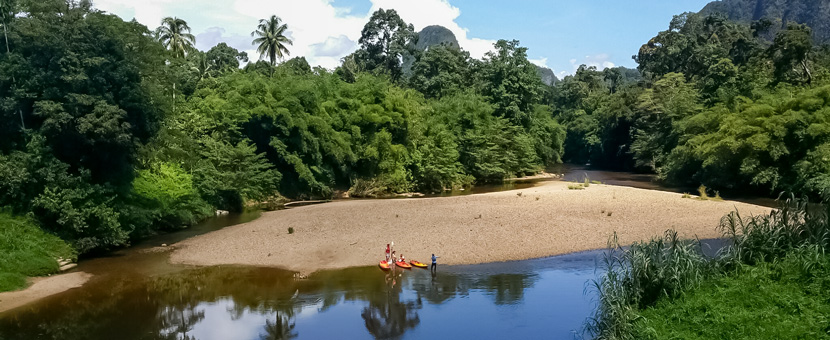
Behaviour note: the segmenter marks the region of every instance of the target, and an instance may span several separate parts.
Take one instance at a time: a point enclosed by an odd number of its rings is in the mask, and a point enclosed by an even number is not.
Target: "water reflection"
[[[417,299],[403,300],[401,296],[403,289],[402,285],[404,272],[396,269],[386,274],[385,277],[386,288],[384,292],[377,294],[370,294],[368,301],[368,305],[362,310],[361,314],[368,332],[376,338],[386,339],[391,338],[397,338],[403,335],[408,329],[415,328],[420,322],[417,310],[422,307],[422,301],[419,294]]]
[[[429,338],[478,334],[485,337],[553,337],[557,334],[569,337],[571,330],[579,329],[591,310],[591,299],[582,295],[585,282],[594,276],[594,255],[583,255],[578,265],[573,266],[573,254],[563,257],[489,265],[444,267],[433,277],[428,270],[403,270],[387,273],[371,267],[322,272],[301,280],[295,279],[292,273],[276,269],[244,267],[181,268],[176,272],[157,276],[127,275],[98,276],[85,286],[0,315],[0,339],[202,339],[387,338]],[[575,317],[562,319],[554,309],[564,308]]]
[[[495,299],[494,303],[498,305],[505,305],[514,304],[522,300],[524,290],[532,284],[532,276],[521,274],[500,274],[487,277],[482,284],[489,293],[493,295]]]

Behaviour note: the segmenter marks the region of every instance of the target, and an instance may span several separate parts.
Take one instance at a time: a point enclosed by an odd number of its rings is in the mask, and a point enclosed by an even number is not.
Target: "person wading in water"
[[[432,259],[431,270],[431,271],[435,271],[437,268],[437,258],[440,258],[437,256],[434,255],[436,254],[432,254],[431,261]]]

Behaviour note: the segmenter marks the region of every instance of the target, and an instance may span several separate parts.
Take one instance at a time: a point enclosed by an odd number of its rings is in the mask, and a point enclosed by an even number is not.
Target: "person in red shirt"
[[[390,244],[387,244],[387,246],[385,252],[385,257],[388,264],[390,260],[390,250],[391,252]]]

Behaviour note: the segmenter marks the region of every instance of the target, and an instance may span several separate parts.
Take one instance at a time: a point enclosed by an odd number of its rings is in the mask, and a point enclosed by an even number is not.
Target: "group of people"
[[[407,262],[403,254],[400,254],[399,259],[394,249],[394,242],[389,243],[387,246],[385,252],[386,262],[390,264],[401,262]],[[432,263],[430,269],[435,271],[437,268],[437,258],[440,258],[434,254],[432,254],[431,259]]]

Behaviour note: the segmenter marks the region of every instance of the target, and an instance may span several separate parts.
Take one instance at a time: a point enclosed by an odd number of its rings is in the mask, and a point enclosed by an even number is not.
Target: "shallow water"
[[[202,268],[169,264],[167,252],[146,252],[152,248],[255,219],[260,214],[253,212],[214,218],[187,229],[153,237],[131,248],[119,250],[108,255],[82,261],[77,270],[96,274],[85,286],[0,314],[0,340],[29,339],[306,339],[346,338],[351,339],[389,338],[418,339],[449,338],[511,339],[532,338],[571,339],[582,332],[582,326],[595,307],[590,281],[598,276],[596,270],[602,251],[593,251],[533,260],[464,266],[440,266],[435,276],[422,269],[402,270],[390,275],[374,266],[316,273],[307,279],[297,279],[292,272],[271,268],[224,266]],[[572,166],[557,169],[568,180],[582,181],[585,175],[608,184],[677,192],[681,191],[660,185],[649,175],[593,170]],[[552,179],[536,179],[474,188],[468,191],[442,193],[446,196],[527,188]],[[724,243],[708,241],[707,251],[712,254]]]
[[[395,338],[412,339],[457,338],[499,339],[512,338],[573,338],[593,309],[592,293],[583,294],[589,281],[595,277],[596,260],[602,253],[593,251],[534,260],[465,266],[440,266],[435,276],[425,269],[399,270],[392,273],[383,272],[374,266],[316,273],[307,279],[296,279],[291,272],[270,268],[224,266],[200,268],[177,266],[164,274],[144,275],[140,269],[97,276],[84,286],[0,315],[0,339],[324,339],[337,338],[346,339]],[[144,256],[151,257],[165,258],[163,253]]]

